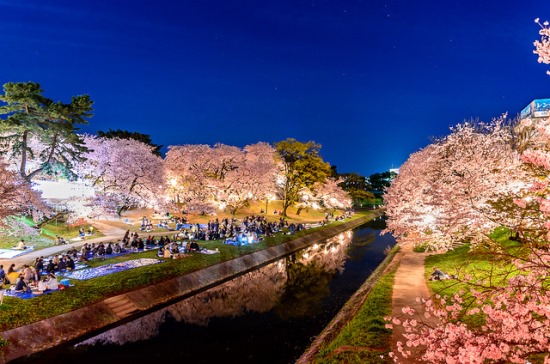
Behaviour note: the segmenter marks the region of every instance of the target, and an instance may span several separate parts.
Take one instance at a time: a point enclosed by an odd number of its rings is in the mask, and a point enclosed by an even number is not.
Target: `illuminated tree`
[[[88,118],[92,117],[92,102],[87,95],[73,97],[71,103],[55,102],[42,96],[42,90],[39,84],[31,82],[25,83],[8,83],[3,86],[4,93],[0,98],[6,105],[0,107],[0,113],[8,116],[0,121],[0,140],[1,152],[10,163],[17,167],[22,178],[29,182],[37,175],[42,173],[51,174],[60,174],[70,179],[75,177],[72,171],[74,164],[83,161],[82,154],[86,151],[81,138],[76,133],[78,124],[86,124]]]
[[[34,208],[41,208],[43,211],[47,209],[42,202],[39,194],[30,188],[29,184],[24,181],[15,171],[9,171],[4,163],[0,163],[0,201],[2,202],[0,205],[0,225],[4,225],[6,217],[22,213],[27,213]]]
[[[261,200],[267,197],[273,189],[275,168],[274,157],[274,149],[265,142],[246,146],[243,150],[235,147],[217,143],[213,148],[207,145],[170,146],[165,161],[168,184],[190,211],[205,212],[212,212],[214,208],[228,209],[232,214],[252,200]]]
[[[84,139],[89,152],[85,155],[86,161],[79,166],[79,175],[97,190],[97,204],[116,210],[119,215],[123,211],[135,207],[158,207],[164,204],[164,168],[162,159],[153,153],[155,148],[133,139],[108,139],[85,135]]]
[[[550,23],[546,20],[542,25],[540,22],[538,17],[535,22],[540,25],[541,29],[540,28],[539,34],[541,35],[541,39],[534,42],[536,48],[533,52],[538,55],[538,63],[550,64]],[[546,72],[550,75],[550,71]]]
[[[234,159],[234,167],[224,175],[222,179],[217,180],[218,184],[216,200],[220,203],[228,207],[231,213],[235,214],[237,210],[245,206],[251,201],[259,201],[270,198],[275,187],[275,174],[276,170],[275,161],[275,149],[268,144],[260,142],[255,144],[246,146],[241,152],[241,157]]]
[[[275,144],[276,151],[280,159],[280,167],[278,184],[283,200],[283,208],[282,215],[286,216],[287,209],[295,203],[299,201],[301,191],[305,188],[313,188],[316,183],[324,183],[327,177],[331,175],[331,169],[329,164],[323,160],[319,154],[321,146],[312,141],[305,143],[300,142],[292,138],[290,138]]]
[[[510,205],[503,202],[512,195],[520,195],[527,187],[525,180],[526,176],[521,164],[518,153],[514,150],[514,132],[503,117],[488,123],[465,123],[452,128],[451,134],[422,150],[412,155],[400,169],[400,173],[388,190],[384,198],[388,217],[388,229],[402,242],[408,241],[414,244],[427,244],[432,250],[447,249],[457,242],[467,240],[475,244],[497,227],[504,224],[516,231],[513,218],[506,220]]]
[[[153,154],[157,155],[157,156],[161,157],[160,149],[162,148],[162,145],[157,145],[152,142],[150,135],[144,134],[137,132],[132,132],[125,130],[118,129],[116,130],[109,129],[107,132],[101,131],[97,131],[97,136],[101,138],[105,138],[110,139],[114,138],[121,139],[132,139],[136,140],[153,147]]]
[[[217,151],[212,148],[208,145],[185,145],[181,146],[169,146],[165,161],[166,174],[168,183],[175,192],[180,198],[186,209],[191,212],[206,213],[212,213],[216,208],[214,199],[219,186],[218,182],[226,176],[228,172],[236,167],[236,159],[240,153],[238,149],[233,147],[219,145]],[[228,154],[219,161],[219,157],[223,155],[223,151]]]

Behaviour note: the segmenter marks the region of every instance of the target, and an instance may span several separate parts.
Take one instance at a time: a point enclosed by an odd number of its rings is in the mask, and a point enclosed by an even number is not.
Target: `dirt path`
[[[404,246],[398,257],[400,263],[395,275],[395,281],[393,289],[392,304],[392,317],[405,317],[401,308],[408,306],[412,308],[417,312],[422,312],[422,308],[421,304],[417,302],[417,298],[427,298],[430,296],[424,273],[425,259],[427,254],[413,252],[411,247]],[[402,326],[394,325],[392,337],[392,351],[397,352],[396,342],[400,341],[405,344],[407,339],[402,336],[405,331]],[[419,362],[420,355],[419,349],[415,350],[408,348],[413,353],[412,357],[407,359],[400,358],[400,363],[410,363]]]

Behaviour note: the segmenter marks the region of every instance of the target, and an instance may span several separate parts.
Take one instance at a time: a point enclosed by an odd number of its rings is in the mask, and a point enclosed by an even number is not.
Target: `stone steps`
[[[139,308],[125,295],[119,295],[105,300],[104,303],[112,310],[115,315],[121,319],[126,317],[139,310]]]

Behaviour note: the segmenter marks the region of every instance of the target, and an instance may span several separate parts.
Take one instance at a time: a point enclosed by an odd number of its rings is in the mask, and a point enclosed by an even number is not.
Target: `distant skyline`
[[[540,37],[534,19],[550,20],[550,2],[546,1],[410,1],[341,1],[337,0],[283,1],[208,0],[196,1],[139,1],[119,0],[111,2],[83,1],[0,1],[0,83],[33,81],[42,85],[45,97],[66,102],[74,95],[89,94],[94,102],[94,117],[80,131],[94,134],[99,130],[122,129],[150,135],[154,144],[170,145],[222,143],[241,147],[261,141],[272,143],[291,137],[304,142],[312,140],[322,145],[321,155],[341,173],[356,172],[366,176],[398,167],[413,153],[429,144],[433,138],[448,135],[449,127],[468,119],[490,120],[506,112],[515,117],[532,99],[550,98],[550,77],[544,73],[550,66],[538,64],[532,43]]]

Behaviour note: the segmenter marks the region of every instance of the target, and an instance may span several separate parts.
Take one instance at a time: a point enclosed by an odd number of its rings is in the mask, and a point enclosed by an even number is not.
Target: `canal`
[[[296,361],[347,301],[385,257],[384,251],[396,243],[392,236],[379,234],[386,227],[382,217],[303,250],[297,253],[123,326],[117,328],[79,344],[75,347],[51,350],[29,358],[16,360],[16,363],[47,362],[95,363],[161,362],[216,363],[292,363]]]

